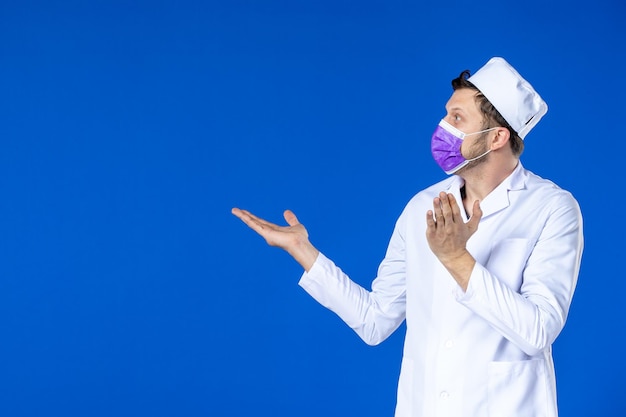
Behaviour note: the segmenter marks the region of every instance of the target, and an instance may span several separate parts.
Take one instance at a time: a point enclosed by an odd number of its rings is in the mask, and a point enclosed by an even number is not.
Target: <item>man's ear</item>
[[[501,148],[508,144],[510,139],[510,134],[509,130],[503,127],[499,127],[495,130],[495,134],[492,139],[491,146],[491,151],[496,150]]]

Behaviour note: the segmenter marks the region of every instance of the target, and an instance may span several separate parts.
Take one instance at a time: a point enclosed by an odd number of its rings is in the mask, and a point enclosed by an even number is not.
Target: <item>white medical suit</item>
[[[463,212],[461,197],[462,179],[454,175],[424,190],[412,198],[397,221],[388,248],[370,292],[350,280],[331,260],[320,254],[310,271],[302,276],[300,284],[311,296],[340,316],[366,343],[374,345],[384,341],[406,319],[407,331],[397,394],[396,417],[557,417],[555,375],[550,347],[564,326],[577,280],[583,245],[581,212],[577,203],[570,193],[524,169],[520,162],[514,172],[480,203],[483,214],[478,228],[466,245],[476,262],[465,293],[428,247],[426,236],[426,212],[433,209],[433,199],[442,191],[453,193]]]

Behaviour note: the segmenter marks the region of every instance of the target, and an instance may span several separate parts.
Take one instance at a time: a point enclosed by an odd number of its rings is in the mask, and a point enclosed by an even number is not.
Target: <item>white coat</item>
[[[552,344],[564,326],[577,280],[583,245],[581,212],[577,203],[570,193],[524,169],[520,162],[515,171],[481,202],[483,213],[478,229],[468,242],[467,249],[477,259],[465,293],[430,250],[425,236],[426,214],[440,190],[454,194],[459,203],[463,179],[453,176],[424,190],[412,198],[398,219],[385,257],[369,292],[353,282],[331,261],[321,253],[309,272],[303,274],[300,284],[311,296],[336,313],[367,343],[373,345],[382,342],[406,319],[407,331],[397,394],[396,417],[557,417],[555,376],[551,350]]]

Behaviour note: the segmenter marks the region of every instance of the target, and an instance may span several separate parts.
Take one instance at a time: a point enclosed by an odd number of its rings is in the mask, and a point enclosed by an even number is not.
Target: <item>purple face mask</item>
[[[434,158],[438,165],[448,174],[452,174],[470,162],[478,159],[488,154],[492,150],[489,150],[483,154],[469,160],[464,157],[461,152],[461,147],[463,140],[466,136],[477,134],[496,129],[495,127],[477,132],[466,134],[462,132],[442,119],[432,135],[431,144],[431,151]]]

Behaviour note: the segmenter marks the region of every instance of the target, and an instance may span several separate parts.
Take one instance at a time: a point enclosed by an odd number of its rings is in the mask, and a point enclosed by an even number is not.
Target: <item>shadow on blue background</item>
[[[338,318],[315,303],[296,284],[302,270],[285,254],[268,246],[229,213],[232,206],[247,208],[273,221],[282,222],[281,211],[290,207],[308,228],[313,243],[367,288],[383,255],[396,218],[412,194],[444,177],[429,153],[429,139],[451,91],[449,81],[465,69],[476,70],[492,56],[505,56],[537,89],[550,105],[548,114],[527,139],[523,165],[574,193],[584,211],[586,244],[580,278],[567,325],[554,347],[562,416],[624,416],[621,376],[624,372],[623,248],[621,133],[625,108],[620,88],[623,76],[624,6],[607,0],[573,8],[569,3],[439,5],[393,2],[196,2],[27,1],[0,4],[0,128],[1,252],[0,273],[0,414],[6,416],[251,416],[392,416],[403,340],[403,327],[380,347],[367,347]]]

